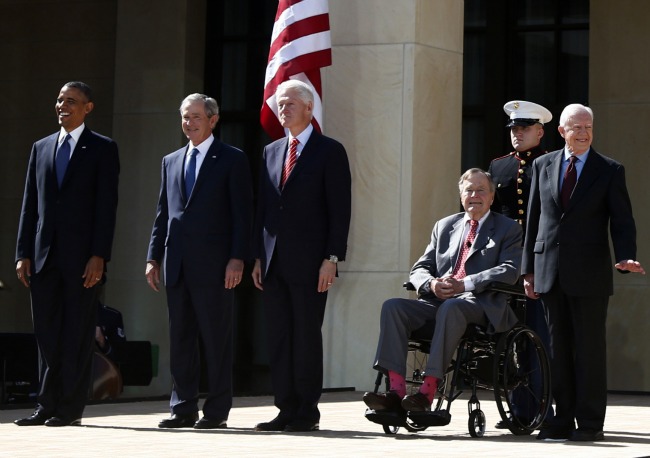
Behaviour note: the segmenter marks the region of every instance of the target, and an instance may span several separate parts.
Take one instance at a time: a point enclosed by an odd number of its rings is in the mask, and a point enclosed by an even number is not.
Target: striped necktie
[[[289,153],[284,165],[281,178],[281,188],[284,188],[285,184],[297,161],[297,146],[299,142],[297,138],[292,138],[289,149]]]

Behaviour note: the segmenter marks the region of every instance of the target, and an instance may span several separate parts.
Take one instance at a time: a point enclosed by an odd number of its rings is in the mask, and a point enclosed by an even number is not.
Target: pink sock
[[[406,395],[406,391],[405,378],[404,376],[393,371],[389,371],[388,373],[390,386],[390,390],[396,392],[402,399]]]
[[[438,378],[431,376],[425,376],[423,383],[420,388],[419,392],[426,396],[430,403],[432,403],[436,393],[439,380]]]

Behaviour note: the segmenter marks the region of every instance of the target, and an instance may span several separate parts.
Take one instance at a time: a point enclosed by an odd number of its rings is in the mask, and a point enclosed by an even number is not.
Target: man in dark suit
[[[502,332],[512,328],[517,323],[517,317],[507,303],[507,295],[487,290],[492,282],[514,284],[518,279],[521,259],[522,233],[520,225],[511,219],[489,210],[494,198],[495,188],[490,176],[480,169],[474,168],[464,172],[459,181],[460,198],[465,212],[443,218],[434,225],[430,242],[421,258],[413,266],[409,279],[418,293],[419,299],[394,298],[386,301],[381,308],[380,333],[374,367],[389,377],[390,391],[383,393],[365,392],[363,399],[369,408],[379,412],[429,411],[438,386],[468,325],[474,323],[488,327],[488,332]],[[405,380],[409,335],[432,319],[435,325],[423,383],[418,393],[407,396]]]
[[[69,82],[62,87],[54,107],[61,127],[60,131],[36,142],[32,148],[28,169],[18,234],[16,257],[17,276],[26,287],[30,287],[34,328],[39,350],[40,387],[37,408],[31,416],[15,421],[20,426],[38,425],[55,426],[79,425],[89,392],[97,310],[96,305],[98,287],[110,259],[117,210],[119,165],[118,148],[114,141],[85,128],[85,118],[94,108],[91,88],[82,82]]]
[[[488,170],[496,186],[495,200],[491,209],[515,220],[525,229],[529,194],[532,177],[532,161],[547,152],[541,147],[541,140],[544,134],[544,125],[552,120],[552,113],[540,104],[519,100],[515,100],[506,103],[503,108],[509,119],[506,127],[510,132],[511,143],[514,151],[491,161]],[[547,349],[549,345],[549,335],[544,311],[541,301],[527,298],[526,302],[525,319],[526,325],[537,333]],[[530,416],[525,408],[518,408],[528,405],[533,406],[534,402],[527,404],[529,389],[513,391],[519,402],[513,403],[518,409],[514,414],[526,419]],[[499,420],[495,427],[499,429],[507,429],[507,421]]]
[[[296,79],[279,84],[276,94],[281,125],[289,131],[289,136],[269,144],[264,149],[254,233],[254,253],[256,260],[252,275],[255,285],[261,290],[265,310],[275,405],[280,409],[279,415],[269,422],[259,423],[255,430],[268,431],[309,431],[318,429],[320,416],[318,404],[322,389],[323,370],[322,327],[327,296],[337,274],[337,262],[345,260],[351,213],[351,176],[346,151],[340,143],[313,130],[311,123],[314,98],[310,87]]]
[[[616,260],[615,266],[619,271],[646,273],[640,263],[636,261],[636,229],[625,181],[624,167],[619,163],[596,152],[591,146],[593,135],[593,113],[590,108],[577,104],[566,106],[561,115],[558,129],[565,142],[565,148],[545,155],[534,161],[522,269],[526,294],[532,298],[541,297],[548,313],[551,336],[551,355],[552,393],[556,403],[555,417],[539,433],[537,439],[587,441],[602,440],[607,398],[606,373],[606,318],[609,296],[613,294],[613,275],[608,233],[609,226]]]
[[[233,324],[234,288],[241,282],[245,259],[249,258],[252,211],[252,192],[249,166],[246,156],[242,151],[221,142],[211,134],[218,120],[218,105],[214,99],[202,94],[192,94],[184,99],[180,107],[182,130],[189,140],[189,144],[163,158],[160,194],[147,257],[146,276],[149,286],[158,292],[160,280],[160,267],[163,256],[170,328],[170,362],[173,384],[170,403],[171,417],[160,421],[159,428],[193,427],[197,429],[225,428],[232,401]],[[203,344],[209,391],[203,406],[203,417],[198,421],[198,405],[200,374],[199,341]]]

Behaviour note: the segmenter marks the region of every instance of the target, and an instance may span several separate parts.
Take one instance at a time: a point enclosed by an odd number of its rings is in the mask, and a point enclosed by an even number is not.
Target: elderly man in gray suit
[[[459,181],[460,198],[465,211],[442,219],[435,224],[430,242],[423,255],[412,268],[409,279],[418,292],[418,299],[395,298],[386,301],[382,307],[379,339],[374,368],[388,375],[390,383],[390,391],[383,393],[365,393],[363,399],[367,406],[374,410],[397,412],[430,410],[437,386],[451,360],[462,336],[470,323],[486,326],[489,332],[503,332],[513,327],[518,320],[506,301],[506,294],[489,291],[489,285],[494,282],[513,284],[518,280],[522,253],[522,231],[519,224],[505,216],[489,211],[494,198],[495,188],[489,174],[480,169],[474,168],[464,172]],[[405,377],[409,335],[415,330],[435,319],[435,327],[426,368],[424,381],[418,393],[406,396]]]

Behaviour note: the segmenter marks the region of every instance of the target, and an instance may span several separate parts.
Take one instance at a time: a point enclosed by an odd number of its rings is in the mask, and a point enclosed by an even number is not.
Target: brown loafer
[[[404,397],[401,402],[401,407],[405,410],[411,412],[421,412],[430,411],[431,407],[431,404],[426,396],[419,392],[412,395],[408,395]]]
[[[371,409],[377,411],[395,411],[397,412],[402,411],[401,398],[393,391],[387,391],[389,392],[382,393],[366,392],[363,397],[364,403]]]

